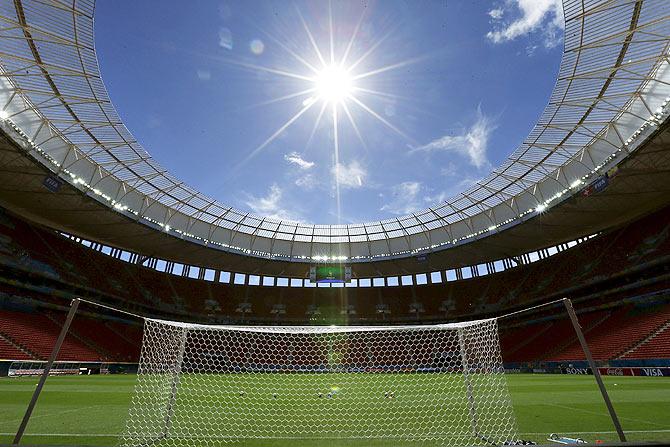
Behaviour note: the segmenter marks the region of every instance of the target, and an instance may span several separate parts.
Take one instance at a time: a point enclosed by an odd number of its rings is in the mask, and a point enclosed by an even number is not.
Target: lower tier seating
[[[41,314],[5,311],[0,311],[0,333],[33,354],[34,359],[46,360],[50,355],[61,328],[53,321],[46,316]],[[65,338],[57,360],[98,361],[102,360],[101,355],[78,340],[70,334]]]
[[[9,360],[30,360],[31,356],[17,348],[11,343],[5,339],[0,335],[0,360],[6,359]]]
[[[630,352],[621,357],[624,359],[649,359],[666,358],[670,357],[670,323],[666,323],[660,330]]]
[[[614,307],[610,309],[581,313],[578,318],[595,361],[604,361],[616,359],[663,359],[670,358],[670,303],[648,307],[638,307],[630,305]],[[503,332],[501,336],[501,344],[504,360],[508,362],[523,362],[552,361],[565,362],[586,360],[570,320],[562,316],[562,318],[519,326]]]

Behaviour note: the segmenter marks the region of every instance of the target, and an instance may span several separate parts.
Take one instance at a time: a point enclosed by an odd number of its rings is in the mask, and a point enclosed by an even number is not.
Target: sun
[[[314,79],[314,86],[317,97],[322,100],[328,103],[335,104],[341,103],[351,95],[354,89],[353,78],[347,70],[339,65],[335,64],[325,67],[317,73]]]
[[[297,108],[293,115],[238,163],[236,170],[256,156],[302,117],[308,116],[307,112],[313,108],[317,109],[315,121],[305,147],[308,148],[323,118],[330,115],[332,125],[328,131],[332,141],[332,166],[338,224],[341,217],[340,182],[338,174],[340,167],[340,127],[344,121],[348,121],[360,143],[360,147],[367,149],[367,145],[357,123],[355,111],[368,115],[413,145],[415,141],[394,125],[367,103],[370,96],[386,101],[399,99],[401,97],[374,89],[374,78],[379,75],[421,61],[425,56],[404,60],[384,66],[370,67],[365,71],[361,70],[366,64],[370,55],[376,50],[388,35],[375,39],[354,59],[357,37],[365,16],[364,10],[347,41],[338,42],[334,33],[332,11],[329,5],[328,18],[329,25],[328,36],[329,44],[326,51],[322,50],[300,11],[296,5],[296,12],[304,29],[306,38],[311,46],[305,53],[294,51],[288,44],[268,33],[269,38],[299,63],[302,68],[296,71],[277,67],[258,65],[244,61],[228,61],[242,67],[300,81],[303,89],[282,95],[261,103],[267,105],[287,101],[294,101]]]
[[[363,11],[348,40],[338,43],[334,31],[332,12],[329,6],[328,16],[329,26],[328,34],[329,46],[323,52],[297,5],[296,12],[299,18],[312,51],[308,50],[304,53],[294,51],[289,45],[278,38],[268,34],[269,38],[300,64],[305,71],[253,64],[246,61],[227,60],[229,62],[254,71],[258,71],[303,82],[303,89],[279,96],[263,102],[257,105],[266,105],[289,101],[294,101],[301,105],[293,115],[238,163],[237,169],[253,158],[274,141],[287,129],[314,107],[318,110],[306,147],[308,147],[328,109],[332,118],[332,126],[334,162],[339,163],[339,128],[342,122],[347,120],[363,147],[367,147],[355,118],[355,109],[366,113],[410,143],[416,142],[394,125],[367,103],[367,98],[372,97],[386,101],[390,100],[395,101],[400,97],[390,93],[375,90],[372,79],[378,75],[410,65],[422,60],[422,56],[362,71],[361,68],[389,34],[369,42],[369,47],[354,59],[349,56],[354,56],[358,34],[365,16]]]

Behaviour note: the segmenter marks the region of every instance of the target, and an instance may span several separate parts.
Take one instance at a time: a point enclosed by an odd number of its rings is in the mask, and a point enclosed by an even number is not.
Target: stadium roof
[[[120,119],[109,98],[99,71],[94,42],[94,0],[51,1],[18,0],[0,5],[0,19],[4,22],[0,36],[0,114],[2,129],[56,176],[125,217],[190,241],[229,252],[287,261],[364,261],[408,257],[425,251],[437,251],[471,242],[525,222],[579,192],[630,155],[668,118],[670,91],[670,14],[666,0],[600,1],[565,0],[565,48],[556,84],[546,109],[525,141],[493,173],[453,198],[422,211],[395,219],[348,225],[311,225],[277,220],[236,210],[200,193],[170,174],[136,141]]]

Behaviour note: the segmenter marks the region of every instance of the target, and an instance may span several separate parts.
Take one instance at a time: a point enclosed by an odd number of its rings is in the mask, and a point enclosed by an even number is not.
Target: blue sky
[[[519,145],[540,115],[553,88],[562,52],[562,15],[560,0],[428,1],[255,1],[163,1],[159,3],[118,0],[96,4],[96,43],[101,70],[112,99],[125,123],[144,147],[166,168],[194,187],[228,205],[272,217],[315,223],[351,223],[405,215],[444,200],[486,175]],[[348,70],[347,97],[336,102],[320,89],[323,64],[338,72]]]

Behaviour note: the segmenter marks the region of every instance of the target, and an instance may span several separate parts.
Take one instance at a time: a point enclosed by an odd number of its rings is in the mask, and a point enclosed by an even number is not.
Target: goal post
[[[516,439],[517,430],[503,367],[496,319],[450,324],[403,326],[272,326],[262,327],[203,325],[145,319],[143,343],[137,380],[126,426],[120,440],[121,446],[160,445],[196,446],[257,439],[337,439],[431,441],[448,446],[499,444]]]

